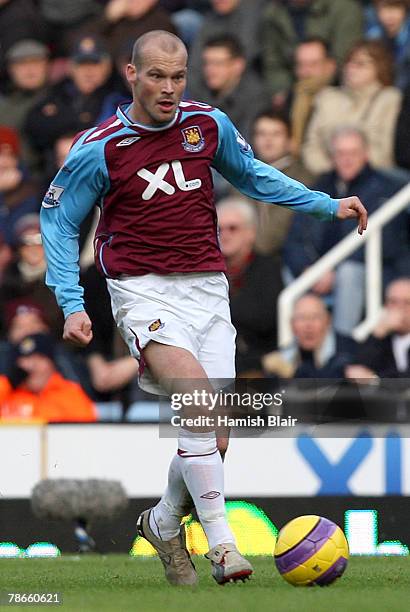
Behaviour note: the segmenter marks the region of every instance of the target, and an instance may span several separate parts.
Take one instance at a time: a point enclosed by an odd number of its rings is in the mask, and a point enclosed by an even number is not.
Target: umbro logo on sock
[[[219,495],[220,497],[220,492],[216,491],[210,491],[200,496],[201,498],[206,499],[212,499],[210,500],[217,498]]]

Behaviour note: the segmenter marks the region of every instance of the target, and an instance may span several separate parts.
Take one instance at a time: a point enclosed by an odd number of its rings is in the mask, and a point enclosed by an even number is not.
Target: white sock
[[[236,542],[227,522],[225,510],[223,462],[217,448],[215,432],[211,432],[204,434],[200,434],[181,429],[179,436],[178,458],[181,472],[187,488],[194,502],[198,516],[207,538],[210,549],[218,544],[232,542]]]
[[[190,513],[191,509],[192,501],[181,472],[179,458],[177,454],[172,460],[169,468],[167,489],[161,499],[151,512],[149,518],[149,526],[156,536],[164,541],[168,541],[179,534],[181,520],[185,515]]]

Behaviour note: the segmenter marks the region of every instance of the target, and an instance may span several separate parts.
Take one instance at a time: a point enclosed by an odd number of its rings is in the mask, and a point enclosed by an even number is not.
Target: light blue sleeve
[[[321,192],[310,190],[301,183],[288,177],[281,172],[255,158],[251,147],[244,139],[226,115],[218,109],[213,109],[212,114],[218,125],[219,133],[218,148],[212,165],[234,186],[245,195],[254,199],[268,203],[277,204],[293,210],[308,213],[322,220],[334,220],[340,202]]]
[[[103,143],[99,141],[91,144],[82,144],[88,134],[84,134],[74,145],[62,168],[57,174],[43,200],[40,215],[42,236],[47,262],[46,284],[55,292],[56,298],[66,317],[70,314],[84,310],[83,289],[79,284],[79,248],[78,241],[80,224],[94,205],[98,204],[109,187],[109,182],[103,154]]]

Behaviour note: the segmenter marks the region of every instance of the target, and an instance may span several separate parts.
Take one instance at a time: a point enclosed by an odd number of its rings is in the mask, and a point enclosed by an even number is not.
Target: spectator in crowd
[[[264,370],[267,374],[283,378],[343,378],[345,365],[350,363],[355,350],[354,342],[335,333],[332,327],[332,320],[325,303],[319,296],[312,294],[307,294],[297,300],[293,309],[291,322],[294,341],[291,345],[280,350],[263,355],[262,362]]]
[[[282,115],[271,111],[264,111],[257,116],[252,127],[252,139],[253,149],[257,158],[281,171],[290,177],[307,185],[312,185],[313,178],[300,161],[295,158],[292,153],[292,144],[289,121]],[[293,214],[291,210],[249,200],[254,207],[258,218],[258,228],[255,245],[256,252],[264,254],[279,254],[288,232]]]
[[[0,287],[3,281],[4,271],[6,270],[12,259],[12,251],[9,244],[5,241],[2,233],[0,231]]]
[[[353,43],[362,37],[363,20],[361,7],[356,0],[272,0],[267,7],[264,14],[262,34],[263,51],[262,55],[265,77],[276,105],[280,105],[284,101],[293,81],[293,61],[295,49],[298,43],[310,36],[320,36],[329,44],[331,56],[341,65]]]
[[[232,321],[237,331],[236,352],[236,369],[239,376],[260,374],[261,367],[260,358],[277,342],[276,315],[276,302],[282,287],[279,262],[277,257],[256,254],[254,249],[257,225],[257,219],[254,208],[245,200],[238,197],[231,197],[220,202],[217,209],[221,250],[226,260],[229,285],[231,313]]]
[[[145,33],[151,30],[164,30],[176,34],[176,30],[172,22],[169,14],[159,6],[158,0],[109,0],[105,7],[103,15],[92,24],[87,24],[84,34],[93,32],[103,37],[114,60],[116,59],[125,44],[134,40]]]
[[[19,299],[11,300],[7,304],[5,309],[3,318],[7,339],[11,344],[16,345],[22,341],[27,336],[35,334],[51,334],[52,332],[46,319],[46,315],[38,304],[29,298],[24,299]]]
[[[48,41],[52,45],[54,53],[57,57],[68,55],[75,41],[78,37],[79,30],[87,28],[87,24],[95,20],[103,11],[103,3],[99,0],[57,0],[39,0],[39,8],[46,26],[47,36]]]
[[[46,35],[44,23],[38,11],[34,0],[0,0],[0,76],[4,73],[5,63],[5,55],[12,46],[18,41],[25,39],[34,39],[44,41]]]
[[[10,355],[14,350],[15,346],[21,342],[25,337],[35,334],[48,334],[57,341],[54,347],[55,362],[58,370],[65,378],[79,382],[88,387],[87,373],[81,361],[60,341],[60,337],[56,337],[55,330],[51,329],[47,316],[40,305],[29,297],[12,299],[5,305],[1,323],[4,341],[0,343],[0,372],[4,374],[7,370],[10,362]]]
[[[395,156],[397,164],[401,167],[409,171],[410,171],[410,148],[409,144],[410,124],[410,84],[404,93],[402,104],[397,123],[395,138]]]
[[[16,222],[14,235],[15,257],[4,272],[3,282],[0,288],[0,303],[5,307],[9,301],[19,298],[28,298],[35,301],[47,315],[50,326],[57,336],[62,334],[63,325],[64,321],[60,310],[57,305],[54,297],[45,284],[45,277],[46,265],[40,231],[39,216],[37,212],[22,217]]]
[[[373,6],[367,10],[366,37],[369,39],[381,40],[391,51],[395,61],[396,75],[395,83],[397,87],[403,89],[410,84],[410,13],[408,0],[373,0]]]
[[[245,137],[249,136],[251,123],[258,112],[269,105],[269,97],[260,78],[247,64],[243,49],[237,38],[231,35],[223,35],[210,39],[205,43],[202,54],[203,66],[202,72],[204,81],[190,90],[191,97],[208,103],[219,108],[227,113],[236,126]]]
[[[39,187],[37,183],[31,179],[28,173],[20,162],[20,141],[17,132],[10,128],[5,126],[0,126],[0,231],[4,239],[8,244],[12,244],[13,238],[14,227],[16,223],[22,216],[39,210]]]
[[[410,276],[397,279],[388,285],[386,292],[385,309],[371,336],[360,347],[354,364],[348,366],[346,370],[347,377],[355,379],[370,379],[377,376],[381,378],[410,378]]]
[[[364,41],[356,44],[348,54],[343,68],[343,83],[341,87],[326,87],[316,98],[314,111],[308,126],[302,152],[304,161],[309,170],[316,174],[328,171],[331,167],[331,159],[328,146],[331,134],[338,127],[344,125],[356,125],[364,131],[369,143],[370,162],[376,167],[390,168],[394,165],[393,148],[395,129],[401,101],[401,92],[393,86],[393,65],[391,55],[379,41]]]
[[[32,171],[36,169],[36,161],[35,156],[22,132],[26,117],[31,108],[45,95],[48,83],[49,65],[49,52],[47,47],[41,42],[29,39],[16,42],[8,51],[6,55],[7,69],[10,79],[8,86],[0,97],[0,115],[2,123],[18,131],[21,139],[22,151],[22,158]]]
[[[190,49],[189,68],[189,86],[195,92],[200,80],[202,61],[202,54],[205,43],[212,37],[231,35],[236,37],[243,48],[248,65],[253,68],[260,56],[259,31],[262,15],[262,8],[266,0],[230,0],[210,0],[212,10],[205,17],[197,36]]]
[[[160,0],[160,7],[171,13],[171,19],[177,31],[178,35],[189,48],[195,39],[203,21],[203,15],[204,11],[209,9],[209,0]]]
[[[86,361],[90,376],[92,388],[98,399],[112,399],[114,394],[120,391],[124,403],[128,403],[127,385],[137,378],[138,370],[138,361],[129,355],[129,351],[119,334],[112,316],[110,300],[105,280],[98,272],[94,263],[82,274],[81,282],[84,289],[84,297],[87,310],[93,318],[93,339],[86,349]]]
[[[330,47],[321,37],[310,37],[298,44],[295,51],[294,66],[295,81],[290,93],[290,111],[293,151],[295,155],[299,155],[306,128],[312,112],[315,97],[323,88],[332,84],[335,78],[337,66],[335,61],[330,54]]]
[[[14,353],[11,357],[9,372],[5,375],[0,376],[0,420],[36,420],[48,422],[88,422],[96,420],[96,407],[77,383],[67,380],[57,372],[54,353],[54,344],[50,336],[43,334],[35,334],[25,337],[15,348]]]
[[[335,132],[331,141],[331,153],[334,170],[322,176],[315,185],[316,189],[325,191],[335,198],[342,198],[348,192],[355,192],[361,199],[371,215],[403,186],[403,182],[373,168],[369,163],[369,148],[366,137],[358,128],[346,127]],[[338,333],[348,336],[361,319],[364,303],[364,249],[360,248],[353,253],[333,271],[324,275],[313,289],[316,293],[326,295],[333,291],[334,311],[334,326]],[[291,271],[293,276],[297,276],[313,263],[331,247],[355,229],[349,220],[344,227],[337,222],[330,224],[295,218],[284,249],[284,261]],[[383,230],[383,269],[385,282],[403,272],[401,267],[406,265],[408,249],[405,220],[403,214],[394,218]]]
[[[98,39],[91,37],[85,37],[80,40],[72,52],[69,71],[70,76],[52,87],[49,93],[30,110],[24,127],[33,147],[44,154],[52,147],[59,136],[68,132],[84,130],[98,123],[101,119],[101,113],[108,98],[112,98],[115,81],[113,81],[112,66],[110,55]]]

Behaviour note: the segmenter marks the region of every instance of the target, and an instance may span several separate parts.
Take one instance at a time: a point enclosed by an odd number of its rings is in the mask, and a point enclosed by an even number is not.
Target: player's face
[[[282,122],[275,119],[271,119],[267,117],[261,117],[255,124],[254,128],[253,143],[255,153],[258,158],[268,164],[273,163],[282,157],[288,154],[290,149],[290,141],[287,128]]]
[[[130,63],[127,68],[127,78],[131,85],[133,92],[133,117],[137,122],[147,125],[157,125],[167,123],[174,117],[186,86],[187,59],[186,52],[182,49],[170,56],[167,52],[150,48],[144,51],[144,61],[141,67],[137,68]]]

